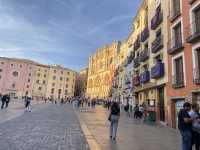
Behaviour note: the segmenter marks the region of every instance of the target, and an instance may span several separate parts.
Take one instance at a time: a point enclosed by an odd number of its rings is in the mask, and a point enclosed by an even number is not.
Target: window
[[[46,74],[44,74],[44,78],[46,78]]]
[[[180,0],[172,0],[172,16],[175,17],[179,15],[181,10],[180,8],[181,8],[180,4]]]
[[[61,74],[63,74],[63,71],[61,71]]]
[[[40,87],[37,89],[41,91],[42,89],[42,87]]]
[[[13,67],[13,64],[11,64],[11,67]]]
[[[29,88],[29,85],[27,85],[27,88]]]
[[[31,76],[31,73],[29,73],[29,76]]]
[[[38,73],[37,76],[40,77],[40,73]]]
[[[66,88],[68,88],[68,84],[66,84]]]
[[[56,70],[54,70],[54,73],[56,73]]]
[[[3,72],[2,68],[1,70],[0,68],[0,72]]]
[[[53,88],[55,85],[55,83],[52,83]]]
[[[28,79],[28,82],[30,82],[30,79]]]
[[[58,94],[61,94],[62,90],[60,88],[58,91]]]
[[[35,82],[39,84],[40,81],[38,80]]]
[[[194,15],[195,23],[194,25],[195,33],[200,33],[200,6],[199,6],[193,11]]]
[[[69,78],[66,78],[66,81],[69,81]]]
[[[25,95],[28,95],[28,91],[27,92],[26,90]]]
[[[181,57],[183,56],[179,57],[174,60],[174,71],[173,84],[175,88],[182,87],[184,86],[184,77],[183,62],[183,57]]]
[[[68,76],[70,73],[71,72],[67,72]]]
[[[0,76],[0,80],[2,78],[1,74]]]
[[[60,81],[64,80],[62,79],[64,78],[60,77]]]
[[[65,89],[65,95],[69,94],[68,93],[67,89],[66,91]]]
[[[44,79],[43,84],[46,84],[46,81]]]
[[[53,80],[57,79],[56,78],[56,76],[53,76]]]
[[[22,68],[22,65],[20,65],[20,68]]]
[[[32,68],[33,67],[29,67],[30,71]]]
[[[51,89],[51,94],[54,94],[54,88]]]
[[[194,60],[195,65],[194,63],[195,67],[193,71],[194,77],[194,81],[196,84],[200,84],[200,47],[194,50],[194,54],[195,60],[194,58],[195,62]]]
[[[14,71],[13,74],[14,77],[17,77],[18,76],[18,72],[16,71]]]
[[[182,46],[182,35],[181,26],[181,22],[177,24],[173,29],[173,36],[174,36],[172,40],[173,40],[174,44],[173,42],[173,47],[178,47]]]
[[[2,66],[4,63],[5,62],[1,62]]]
[[[47,70],[45,68],[45,72],[47,72]]]
[[[11,86],[13,87],[11,88],[15,88],[16,86],[14,82]]]
[[[40,71],[40,68],[37,70]]]

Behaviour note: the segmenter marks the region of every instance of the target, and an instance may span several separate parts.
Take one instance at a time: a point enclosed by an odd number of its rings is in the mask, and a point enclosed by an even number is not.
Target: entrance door
[[[164,123],[165,119],[165,109],[164,96],[164,88],[159,88],[158,90],[160,105],[160,121],[163,121]]]
[[[175,106],[176,104],[175,109],[175,116],[176,124],[176,128],[178,128],[178,115],[179,111],[183,108],[183,105],[185,101],[184,99],[180,99],[176,101]]]

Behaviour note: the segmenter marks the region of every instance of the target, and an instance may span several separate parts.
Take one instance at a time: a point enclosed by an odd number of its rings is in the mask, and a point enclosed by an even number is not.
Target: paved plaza
[[[41,104],[41,106],[36,105],[33,107],[39,107],[34,109],[33,108],[34,112],[26,112],[21,115],[0,124],[0,150],[87,150],[88,146],[80,127],[79,122],[74,112],[72,107],[67,105],[59,106],[61,105],[45,104]]]
[[[108,111],[101,106],[99,106],[95,109],[87,108],[82,111],[76,110],[69,104],[62,105],[58,104],[43,104],[34,104],[33,107],[32,112],[25,112],[21,104],[16,105],[16,107],[11,107],[7,110],[0,111],[0,150],[90,150],[88,149],[95,150],[180,150],[179,132],[175,130],[157,125],[149,125],[134,121],[135,120],[128,118],[123,112],[120,119],[118,136],[116,142],[111,141],[109,138],[109,132]],[[15,111],[17,115],[13,115]],[[4,118],[8,116],[8,120]]]
[[[80,113],[81,118],[87,126],[93,137],[96,141],[99,146],[102,150],[180,150],[180,139],[179,134],[177,130],[162,126],[153,124],[149,125],[141,123],[129,118],[123,113],[121,115],[119,126],[117,141],[115,142],[109,139],[109,128],[108,115],[108,111],[100,106],[93,110],[81,112]]]

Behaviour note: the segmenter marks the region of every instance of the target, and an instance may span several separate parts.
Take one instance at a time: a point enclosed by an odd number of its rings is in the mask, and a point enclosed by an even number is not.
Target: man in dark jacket
[[[7,109],[10,101],[10,96],[8,95],[6,95],[6,107]]]
[[[182,138],[182,150],[189,150],[191,149],[192,141],[192,123],[193,119],[189,116],[189,112],[191,109],[191,104],[187,102],[185,103],[184,103],[182,111],[181,109],[178,115],[178,127],[180,131]]]
[[[4,94],[1,100],[2,102],[1,109],[3,109],[6,102],[7,97],[6,93],[5,96]]]

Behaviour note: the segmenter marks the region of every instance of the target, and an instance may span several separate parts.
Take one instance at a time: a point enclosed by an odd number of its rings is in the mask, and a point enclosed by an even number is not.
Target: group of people
[[[192,149],[194,145],[196,150],[200,150],[200,119],[199,106],[200,105],[196,104],[191,105],[190,103],[186,102],[185,104],[184,102],[183,109],[179,111],[178,118],[178,127],[180,131],[180,133],[182,137],[182,150],[192,150]]]
[[[7,94],[2,95],[4,96],[0,95],[1,103],[2,101],[1,108],[1,109],[8,108],[10,100],[10,96]]]

